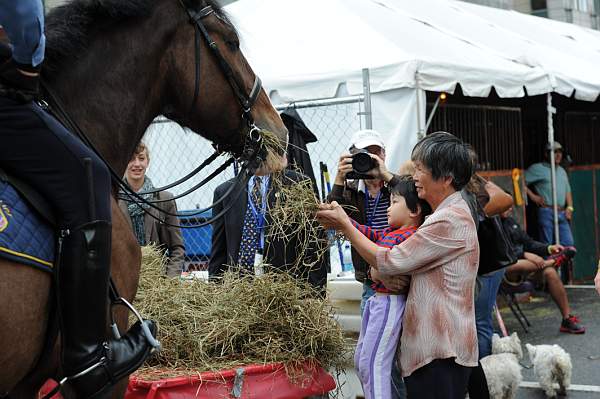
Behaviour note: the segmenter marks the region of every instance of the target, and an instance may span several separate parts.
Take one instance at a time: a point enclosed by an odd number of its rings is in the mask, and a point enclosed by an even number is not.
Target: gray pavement
[[[573,365],[572,384],[587,387],[574,387],[582,390],[571,390],[567,393],[569,398],[600,398],[600,353],[600,297],[594,289],[573,288],[568,290],[568,295],[571,305],[572,313],[578,315],[587,330],[584,335],[573,335],[559,332],[561,317],[557,307],[547,293],[537,292],[530,302],[521,304],[522,309],[532,325],[529,329],[529,333],[525,333],[512,313],[507,307],[501,309],[501,314],[509,333],[517,331],[523,345],[524,354],[523,365],[527,367],[531,364],[525,348],[525,343],[538,344],[557,344],[564,348],[571,356]],[[517,397],[518,399],[531,398],[544,398],[545,396],[539,388],[521,388]],[[532,369],[523,367],[523,380],[529,382],[537,382]],[[584,392],[590,386],[596,386],[599,392]]]

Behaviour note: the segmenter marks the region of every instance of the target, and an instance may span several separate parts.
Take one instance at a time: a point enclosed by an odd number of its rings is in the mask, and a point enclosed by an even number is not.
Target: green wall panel
[[[577,255],[574,261],[573,277],[576,282],[580,282],[593,279],[596,271],[597,260],[596,256],[597,252],[596,244],[597,240],[596,234],[597,230],[594,208],[594,203],[600,200],[594,197],[593,186],[594,180],[598,181],[598,171],[588,170],[578,170],[570,172],[570,180],[575,210],[572,222],[572,228],[575,244],[577,248]]]

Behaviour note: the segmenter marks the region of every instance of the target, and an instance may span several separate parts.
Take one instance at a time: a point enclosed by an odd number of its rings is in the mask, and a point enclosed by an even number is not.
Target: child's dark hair
[[[398,195],[404,197],[407,206],[411,212],[417,212],[420,205],[421,211],[421,217],[423,218],[432,212],[430,205],[425,201],[419,198],[414,181],[411,175],[403,175],[396,179],[395,184],[390,185],[389,189],[391,195]]]

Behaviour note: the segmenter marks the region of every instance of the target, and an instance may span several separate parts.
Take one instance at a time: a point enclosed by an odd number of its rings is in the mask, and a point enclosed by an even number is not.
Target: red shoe
[[[567,319],[562,320],[560,328],[560,332],[575,334],[584,334],[586,330],[583,326],[579,324],[579,318],[573,315],[569,315]]]
[[[576,251],[574,247],[566,247],[565,249],[560,252],[556,254],[554,254],[548,257],[550,259],[554,259],[555,261],[553,267],[558,268],[570,261],[571,259],[575,257],[576,253]]]

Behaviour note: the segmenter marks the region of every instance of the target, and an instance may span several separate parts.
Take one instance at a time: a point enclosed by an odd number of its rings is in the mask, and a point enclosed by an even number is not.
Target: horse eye
[[[237,51],[239,48],[239,41],[237,40],[228,40],[227,39],[226,44],[232,52],[233,51]]]

